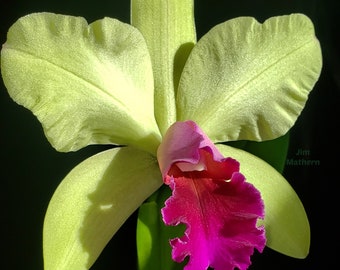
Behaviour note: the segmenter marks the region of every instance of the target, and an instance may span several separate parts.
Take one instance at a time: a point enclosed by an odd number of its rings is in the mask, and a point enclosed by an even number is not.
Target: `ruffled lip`
[[[189,261],[184,270],[206,270],[209,266],[217,270],[247,269],[250,264],[250,257],[256,249],[262,253],[266,242],[264,227],[257,227],[257,218],[264,218],[264,204],[259,191],[251,184],[247,182],[245,178],[239,171],[239,162],[229,157],[225,159],[211,141],[195,123],[191,121],[185,122],[177,122],[171,126],[165,136],[163,141],[158,150],[158,158],[164,182],[169,185],[172,191],[172,196],[166,200],[162,213],[164,224],[175,226],[182,223],[187,226],[184,235],[170,240],[172,248],[172,257],[174,261],[179,262],[183,261],[185,257],[190,256]]]

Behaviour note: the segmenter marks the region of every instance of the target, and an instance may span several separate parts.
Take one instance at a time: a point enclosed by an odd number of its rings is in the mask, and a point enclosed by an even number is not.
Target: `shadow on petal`
[[[87,159],[74,168],[59,185],[50,202],[45,216],[43,240],[44,252],[44,270],[89,269],[96,260],[106,245],[115,233],[125,221],[142,203],[148,197],[158,188],[162,185],[162,178],[155,158],[146,152],[127,147],[104,151]]]
[[[155,159],[151,156],[143,152],[130,148],[122,148],[115,156],[106,170],[101,181],[98,184],[96,190],[88,195],[91,204],[86,213],[80,233],[80,237],[83,247],[89,253],[88,268],[92,265],[108,242],[127,219],[162,183],[160,173]]]

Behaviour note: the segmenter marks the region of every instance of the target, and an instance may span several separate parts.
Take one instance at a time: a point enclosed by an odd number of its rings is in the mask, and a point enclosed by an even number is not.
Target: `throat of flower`
[[[177,168],[183,172],[198,171],[203,171],[207,169],[205,163],[203,159],[201,158],[197,164],[194,164],[186,162],[180,162],[176,163]]]

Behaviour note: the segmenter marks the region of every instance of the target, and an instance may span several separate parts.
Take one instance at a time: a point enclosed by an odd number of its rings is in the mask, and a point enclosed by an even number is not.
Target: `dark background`
[[[294,270],[317,269],[333,269],[337,262],[337,253],[339,240],[339,233],[337,223],[338,204],[336,198],[339,177],[336,173],[339,159],[338,135],[336,130],[339,126],[340,106],[340,75],[339,10],[337,1],[295,0],[276,1],[268,0],[239,1],[215,0],[197,0],[195,4],[195,14],[198,38],[216,24],[238,16],[252,16],[262,22],[269,17],[299,12],[308,15],[314,23],[317,36],[321,43],[324,64],[320,79],[312,92],[304,110],[291,131],[291,141],[287,158],[294,158],[298,149],[308,150],[308,159],[320,161],[318,165],[308,166],[286,166],[284,174],[302,200],[310,220],[312,236],[310,254],[306,259],[302,260],[290,258],[266,248],[262,255],[254,255],[252,259],[253,263],[250,269],[287,269]],[[43,269],[42,254],[42,228],[44,215],[49,201],[59,182],[74,166],[87,157],[101,150],[101,146],[92,146],[74,153],[58,153],[48,143],[36,118],[27,110],[13,102],[9,97],[1,80],[0,84],[1,170],[1,205],[4,212],[1,216],[2,232],[5,240],[1,242],[1,269],[16,269],[36,270]],[[8,1],[0,0],[0,44],[5,42],[7,29],[20,17],[29,13],[41,11],[83,16],[90,22],[108,15],[129,23],[129,0],[115,1],[30,0],[16,0]],[[114,237],[95,264],[91,269],[135,269],[135,240],[134,229],[136,222],[135,213]]]

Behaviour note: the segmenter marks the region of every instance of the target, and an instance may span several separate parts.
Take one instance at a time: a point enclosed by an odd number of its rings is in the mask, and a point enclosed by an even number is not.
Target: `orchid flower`
[[[165,201],[160,214],[167,225],[186,224],[185,232],[170,239],[173,261],[180,262],[189,257],[185,270],[248,268],[254,248],[261,252],[265,245],[283,254],[297,258],[305,258],[309,252],[310,236],[308,218],[299,197],[281,174],[266,162],[252,154],[224,143],[239,140],[266,141],[285,135],[294,124],[319,76],[322,64],[320,46],[315,36],[312,22],[303,13],[270,18],[261,24],[251,17],[236,18],[217,25],[197,42],[194,21],[193,0],[131,0],[131,25],[111,18],[105,18],[88,24],[84,18],[48,13],[34,13],[21,18],[9,29],[7,39],[1,50],[1,71],[5,85],[14,101],[32,111],[42,124],[46,137],[56,150],[65,152],[77,150],[92,144],[108,144],[114,147],[90,157],[79,164],[63,179],[50,201],[44,221],[43,238],[44,266],[46,270],[89,269],[111,238],[134,211],[143,206],[159,210],[156,201],[145,201],[169,184],[172,193]],[[157,216],[143,208],[138,226],[138,235],[143,234],[143,243],[137,243],[140,269],[170,269],[166,259],[155,260],[155,233],[158,229]]]

